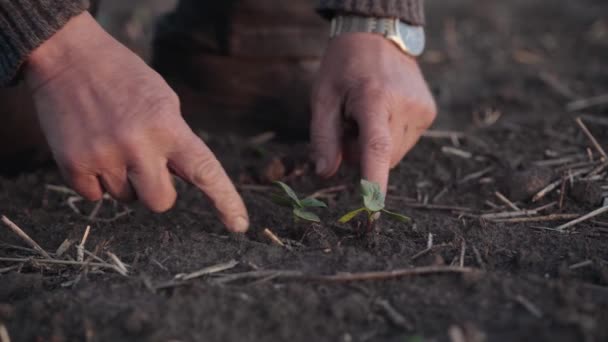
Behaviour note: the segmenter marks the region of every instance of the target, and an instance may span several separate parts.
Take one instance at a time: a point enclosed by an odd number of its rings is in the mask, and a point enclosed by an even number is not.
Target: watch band
[[[331,24],[331,28],[330,37],[334,37],[340,34],[345,33],[366,32],[384,35],[385,37],[394,36],[398,34],[395,23],[399,19],[391,18],[380,18],[356,16],[336,16]]]
[[[335,17],[332,21],[330,36],[332,38],[345,33],[371,33],[380,35],[393,42],[400,49],[405,53],[411,56],[416,57],[421,55],[425,46],[425,36],[423,27],[410,25],[397,18],[386,18],[368,17],[352,15],[340,15]]]

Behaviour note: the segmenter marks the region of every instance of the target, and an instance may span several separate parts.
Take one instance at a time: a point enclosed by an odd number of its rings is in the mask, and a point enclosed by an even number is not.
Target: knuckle
[[[380,158],[390,159],[392,149],[392,145],[391,138],[386,136],[378,136],[370,139],[367,143],[368,150],[373,153]]]
[[[204,156],[199,158],[191,171],[191,178],[193,183],[200,186],[205,187],[217,182],[221,180],[222,173],[221,168],[218,161],[214,157],[210,156]]]

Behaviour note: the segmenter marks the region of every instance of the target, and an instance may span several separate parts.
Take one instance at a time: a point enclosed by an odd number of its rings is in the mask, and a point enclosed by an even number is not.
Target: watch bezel
[[[421,55],[424,51],[426,43],[426,39],[423,27],[410,25],[398,19],[395,22],[395,31],[398,36],[402,46],[408,54],[417,57]]]

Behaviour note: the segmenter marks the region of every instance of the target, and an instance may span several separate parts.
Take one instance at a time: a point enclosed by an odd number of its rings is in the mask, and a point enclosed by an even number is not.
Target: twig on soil
[[[591,260],[586,260],[569,266],[569,269],[572,270],[585,267],[588,266],[593,265],[593,261]]]
[[[217,273],[225,271],[233,268],[237,266],[239,262],[235,260],[230,260],[230,261],[223,263],[206,267],[198,271],[187,274],[179,274],[175,276],[175,280],[187,281],[198,278],[203,276]]]
[[[541,190],[532,197],[532,202],[538,202],[538,201],[546,196],[561,185],[563,178],[561,178],[555,181],[554,181]],[[569,174],[569,177],[576,177],[589,172],[589,168],[584,168],[586,169],[577,170]]]
[[[478,269],[466,267],[462,268],[449,266],[427,266],[414,268],[397,269],[389,271],[366,272],[356,273],[340,273],[332,275],[320,275],[308,274],[301,271],[283,270],[269,270],[253,271],[227,275],[217,279],[218,283],[226,283],[244,279],[257,279],[271,276],[282,279],[318,281],[323,282],[350,282],[361,281],[386,280],[412,276],[417,276],[435,274],[455,273],[460,274],[471,273],[479,271]]]
[[[518,295],[513,297],[514,300],[521,305],[534,316],[538,318],[542,318],[543,317],[543,313],[539,310],[537,306],[524,297],[520,295]]]
[[[539,75],[539,79],[553,90],[558,94],[564,97],[569,100],[574,100],[578,98],[578,96],[565,84],[560,80],[553,74],[545,72],[541,72]]]
[[[572,101],[567,104],[566,109],[571,112],[578,111],[592,107],[608,104],[608,94],[601,95],[589,98]]]
[[[567,183],[565,177],[562,181],[560,189],[560,193],[559,204],[558,206],[560,210],[563,208],[565,197],[566,191],[566,187]]]
[[[479,171],[467,175],[457,182],[457,184],[463,184],[483,177],[494,170],[494,166],[490,166]]]
[[[489,213],[480,215],[479,217],[483,219],[492,221],[497,220],[512,218],[526,216],[538,215],[538,211],[536,210],[521,210],[519,211],[513,211],[494,213]]]
[[[597,140],[592,134],[579,116],[575,120],[576,122],[587,137],[591,142],[595,148],[602,157],[603,161],[608,161],[608,156]],[[606,95],[607,97],[607,102],[608,100],[608,95]]]
[[[564,224],[555,228],[555,229],[559,231],[563,231],[577,224],[585,221],[607,212],[608,212],[608,206],[603,206],[585,215]]]
[[[194,279],[199,278],[203,276],[210,275],[225,271],[233,268],[240,264],[235,260],[230,260],[230,261],[223,263],[206,267],[198,271],[193,272],[188,274],[178,274],[174,276],[174,279],[158,285],[153,287],[155,289],[163,289],[180,286],[186,284],[187,281]]]
[[[292,249],[284,243],[280,238],[273,233],[270,229],[266,228],[265,228],[263,232],[263,234],[269,238],[272,242],[282,247],[289,249]]]
[[[466,207],[454,206],[448,205],[430,204],[426,204],[414,202],[411,202],[411,199],[409,198],[398,196],[387,196],[389,199],[402,201],[403,205],[407,207],[419,209],[436,210],[459,211],[468,212],[472,212],[476,210]]]
[[[252,145],[256,145],[256,146],[265,144],[271,141],[276,137],[276,133],[272,131],[267,131],[269,132],[264,132],[248,139],[248,143]]]
[[[103,204],[103,197],[102,199],[96,202],[94,207],[90,213],[87,218],[88,220],[93,221],[95,220]]]
[[[459,267],[464,268],[464,262],[466,251],[466,241],[463,239],[461,243],[461,247],[459,263]]]
[[[73,242],[71,239],[65,239],[60,245],[57,249],[55,253],[55,256],[59,258],[60,257],[72,246]]]
[[[485,268],[485,264],[479,251],[476,246],[473,246],[472,248],[475,255],[475,257],[480,268],[484,269]]]
[[[512,209],[516,211],[520,211],[522,210],[518,207],[511,201],[508,198],[498,191],[496,191],[495,194],[496,197],[501,201]]]
[[[375,300],[376,307],[377,305],[384,312],[391,323],[398,327],[409,331],[413,330],[413,324],[408,320],[398,311],[386,300],[382,299]]]
[[[505,219],[499,219],[492,221],[498,223],[515,223],[538,222],[546,222],[564,220],[575,218],[581,216],[578,214],[569,214],[553,214],[542,216],[524,217]]]
[[[52,257],[26,233],[19,227],[5,216],[1,216],[1,221],[16,234],[43,257],[47,259],[52,259]]]
[[[77,261],[81,262],[84,261],[84,250],[85,244],[88,238],[90,230],[90,226],[87,226],[84,233],[80,243],[77,247]]]
[[[107,252],[107,254],[110,258],[116,267],[116,269],[121,275],[126,276],[128,275],[128,271],[127,267],[118,257],[118,256],[111,252]]]
[[[105,263],[81,262],[70,260],[46,259],[26,258],[16,258],[0,257],[0,261],[7,262],[31,263],[60,265],[69,266],[90,266],[103,268],[107,268],[111,269],[116,270],[116,266]]]
[[[442,198],[448,191],[448,187],[445,187],[431,199],[431,202],[434,203],[438,202],[440,198]]]
[[[431,247],[427,247],[427,248],[417,253],[410,257],[410,260],[413,261],[423,256],[436,249],[442,248],[443,247],[447,247],[451,245],[449,244],[440,244],[436,245],[432,245]]]
[[[309,198],[319,198],[326,197],[331,194],[344,191],[348,189],[348,185],[337,185],[339,186],[334,186],[323,189],[317,191],[306,197]]]
[[[0,274],[3,274],[19,268],[20,266],[21,268],[21,264],[17,265],[15,265],[7,267],[1,268],[0,269]]]
[[[441,149],[442,153],[446,154],[447,155],[451,155],[459,157],[465,159],[469,159],[473,157],[473,155],[471,152],[461,149],[449,146],[443,146]]]
[[[48,184],[47,183],[46,188],[47,190],[60,193],[74,196],[78,196],[78,194],[73,190],[67,187],[63,186]]]

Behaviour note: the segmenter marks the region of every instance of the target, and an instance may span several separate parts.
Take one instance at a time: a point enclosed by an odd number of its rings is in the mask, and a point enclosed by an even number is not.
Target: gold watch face
[[[425,46],[425,35],[423,27],[419,26],[415,26],[409,25],[401,21],[398,21],[398,30],[399,34],[408,53],[414,56],[420,56],[424,50]]]

